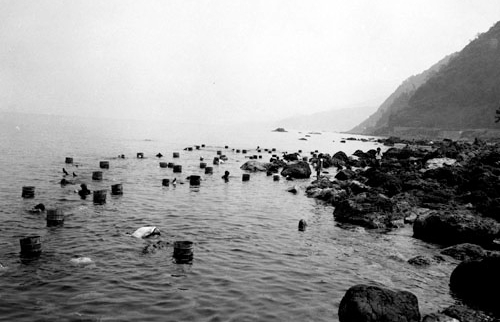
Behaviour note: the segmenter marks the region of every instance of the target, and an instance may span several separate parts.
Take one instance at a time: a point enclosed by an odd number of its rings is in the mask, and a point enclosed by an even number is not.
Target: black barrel
[[[60,209],[47,209],[47,215],[46,217],[47,227],[58,226],[60,226],[64,224],[64,212]]]
[[[174,165],[173,170],[174,173],[181,173],[182,171],[182,165]]]
[[[193,151],[193,148],[192,147],[188,147],[187,150],[189,151]]]
[[[273,177],[273,181],[279,181],[280,179],[280,175],[274,175]]]
[[[247,150],[243,149],[242,152],[244,154],[248,153],[247,152]]]
[[[200,146],[204,148],[205,146],[205,144],[203,144]]]
[[[179,158],[180,156],[179,152],[173,152],[173,158]]]
[[[160,162],[159,164],[160,168],[167,168],[168,167],[168,163],[166,162]]]
[[[302,218],[299,222],[298,226],[298,230],[300,231],[304,231],[305,230],[307,226],[307,222],[303,219]]]
[[[207,163],[203,162],[201,162],[200,165],[200,169],[205,169],[207,165]]]
[[[174,168],[175,164],[173,162],[169,162],[167,165],[168,168]]]
[[[111,194],[114,195],[122,195],[123,193],[123,189],[122,184],[115,184],[111,186]]]
[[[250,174],[243,174],[242,177],[242,181],[249,181],[250,179]]]
[[[193,242],[191,241],[174,241],[174,248],[173,257],[178,264],[188,264],[192,262],[193,258]]]
[[[220,161],[218,157],[214,157],[213,162],[214,165],[219,165]]]
[[[199,186],[201,182],[201,177],[197,175],[191,175],[190,178],[190,185],[197,186]]]
[[[66,157],[65,159],[65,163],[68,164],[72,164],[73,162],[73,158],[71,157]]]
[[[240,149],[236,149],[236,153],[240,153]]]
[[[162,182],[162,186],[169,186],[170,180],[171,179],[163,179]]]
[[[144,158],[144,153],[140,152],[138,153],[137,154],[137,158],[142,158],[140,159]]]
[[[23,186],[22,189],[22,197],[25,198],[34,198],[35,194],[35,187],[33,186]]]
[[[208,165],[205,169],[205,174],[213,174],[213,167],[208,167]]]
[[[101,169],[109,169],[109,161],[100,161],[99,165]]]
[[[197,144],[195,147],[196,150],[199,150],[200,148],[199,144],[198,146]]]
[[[106,190],[97,190],[93,192],[93,202],[96,204],[102,204],[106,203]]]
[[[102,180],[102,171],[94,171],[92,175],[92,180]]]
[[[20,238],[21,256],[26,257],[39,257],[42,251],[42,247],[40,239],[40,236],[28,236],[21,239]]]
[[[216,154],[218,155],[222,155],[222,151],[221,150],[217,150]]]

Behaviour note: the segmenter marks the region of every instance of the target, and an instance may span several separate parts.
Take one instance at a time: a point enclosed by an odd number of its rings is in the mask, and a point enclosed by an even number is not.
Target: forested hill
[[[500,106],[500,21],[487,32],[480,34],[461,51],[439,65],[437,70],[429,75],[421,85],[412,90],[407,90],[392,97],[389,106],[382,105],[377,112],[386,113],[377,120],[374,126],[363,131],[364,134],[390,135],[402,129],[420,129],[425,132],[431,129],[458,131],[476,129],[500,129],[499,123],[495,123],[495,112]],[[354,129],[358,134],[363,130],[359,126]]]

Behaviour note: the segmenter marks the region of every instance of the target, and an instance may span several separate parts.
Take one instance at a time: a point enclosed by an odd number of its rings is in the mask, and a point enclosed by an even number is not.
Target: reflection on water
[[[2,281],[0,315],[10,321],[57,320],[118,321],[128,320],[181,321],[336,321],[338,306],[346,290],[355,284],[368,283],[408,290],[417,295],[422,313],[440,309],[452,303],[448,290],[448,279],[454,264],[445,262],[426,268],[415,268],[405,261],[416,255],[438,253],[435,247],[411,238],[411,228],[383,234],[354,227],[338,227],[333,218],[333,209],[303,195],[309,180],[275,181],[264,173],[251,174],[250,181],[242,181],[240,166],[246,160],[245,155],[232,151],[232,147],[249,149],[249,155],[257,154],[256,146],[292,151],[302,149],[304,154],[316,149],[334,154],[339,148],[349,153],[359,148],[365,150],[372,148],[374,144],[348,140],[347,144],[338,143],[342,135],[333,133],[311,136],[308,141],[298,141],[302,134],[295,132],[280,133],[256,130],[236,132],[228,128],[189,125],[161,126],[130,122],[83,120],[38,116],[29,119],[10,116],[2,119],[0,141],[4,151],[1,156],[0,211],[0,274]],[[22,262],[19,256],[19,239],[30,234],[41,235],[44,251],[39,259]],[[66,215],[63,227],[46,227],[44,215],[26,211],[40,201],[48,207],[62,208]],[[188,265],[177,265],[173,259],[173,241],[193,240],[193,262]],[[83,201],[75,192],[84,181],[91,190],[108,189],[105,205],[94,205],[91,197]],[[214,175],[206,175],[199,165],[200,155],[211,161],[220,149],[229,157],[227,162],[214,167]],[[162,235],[149,240],[133,238],[129,235],[141,226],[157,226]],[[171,168],[159,168],[158,151],[165,156],[160,160],[182,164],[182,174],[174,174]],[[22,185],[36,186],[35,199],[21,199]],[[78,177],[68,177],[74,184],[60,186],[63,167]],[[160,240],[165,241],[164,248],[145,253],[143,248]],[[201,175],[200,187],[191,187],[186,177],[191,174]],[[122,183],[123,195],[112,196],[110,185]],[[186,145],[207,144],[203,150],[183,151]],[[308,220],[308,228],[301,233],[296,227],[301,218]],[[103,181],[92,181],[92,171],[103,170]],[[163,178],[177,179],[177,185],[162,186]],[[295,196],[285,190],[296,184],[300,190]],[[99,161],[109,161],[109,169],[99,169]],[[227,183],[221,177],[227,169],[231,175]],[[74,164],[64,164],[65,157],[74,157]],[[144,152],[145,159],[136,159],[136,152]],[[173,151],[180,152],[180,159],[172,159]],[[263,150],[263,160],[271,156]],[[126,155],[125,159],[115,157],[122,153]]]

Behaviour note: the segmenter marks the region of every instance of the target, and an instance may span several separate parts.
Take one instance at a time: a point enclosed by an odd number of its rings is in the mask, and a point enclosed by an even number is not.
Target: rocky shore
[[[443,246],[441,261],[449,256],[462,261],[450,276],[450,291],[457,300],[456,304],[422,318],[418,310],[418,299],[408,291],[391,290],[368,285],[357,285],[348,290],[341,302],[339,310],[340,322],[355,321],[500,321],[500,302],[498,294],[500,285],[500,145],[476,140],[472,143],[444,140],[439,142],[425,141],[415,142],[390,138],[380,142],[389,147],[384,153],[380,163],[375,157],[376,150],[364,151],[358,150],[351,157],[340,151],[332,156],[319,153],[315,158],[323,158],[323,168],[336,167],[336,175],[325,175],[314,181],[306,190],[307,196],[319,199],[334,206],[334,217],[337,222],[353,224],[382,231],[397,229],[406,225],[413,225],[413,237]],[[418,256],[410,260],[412,265],[427,266],[435,259]]]

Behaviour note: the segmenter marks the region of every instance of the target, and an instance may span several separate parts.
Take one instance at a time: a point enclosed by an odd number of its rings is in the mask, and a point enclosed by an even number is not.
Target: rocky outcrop
[[[433,242],[445,245],[450,245],[462,243],[472,243],[482,245],[490,245],[500,232],[500,224],[493,219],[480,217],[467,210],[461,210],[456,212],[444,211],[437,211],[425,216],[418,217],[413,226],[414,237],[430,242]]]
[[[493,312],[498,317],[500,317],[500,306],[498,302],[500,289],[500,256],[489,256],[482,259],[476,260],[464,261],[457,266],[452,273],[450,279],[450,287],[452,292],[467,304],[484,310]]]
[[[378,322],[382,321],[401,322],[420,322],[420,315],[417,297],[412,293],[405,291],[396,291],[375,286],[361,285],[357,285],[350,288],[341,300],[338,313],[340,322]]]
[[[292,178],[302,179],[310,177],[312,172],[308,163],[304,161],[295,161],[297,162],[292,162],[286,165],[280,174],[286,177],[289,176]]]
[[[244,163],[240,168],[242,170],[253,172],[262,171],[267,171],[268,167],[268,164],[257,161],[252,161],[252,160]]]
[[[484,257],[487,253],[481,246],[473,244],[467,243],[455,245],[443,249],[440,253],[461,261],[468,260],[479,259]]]

